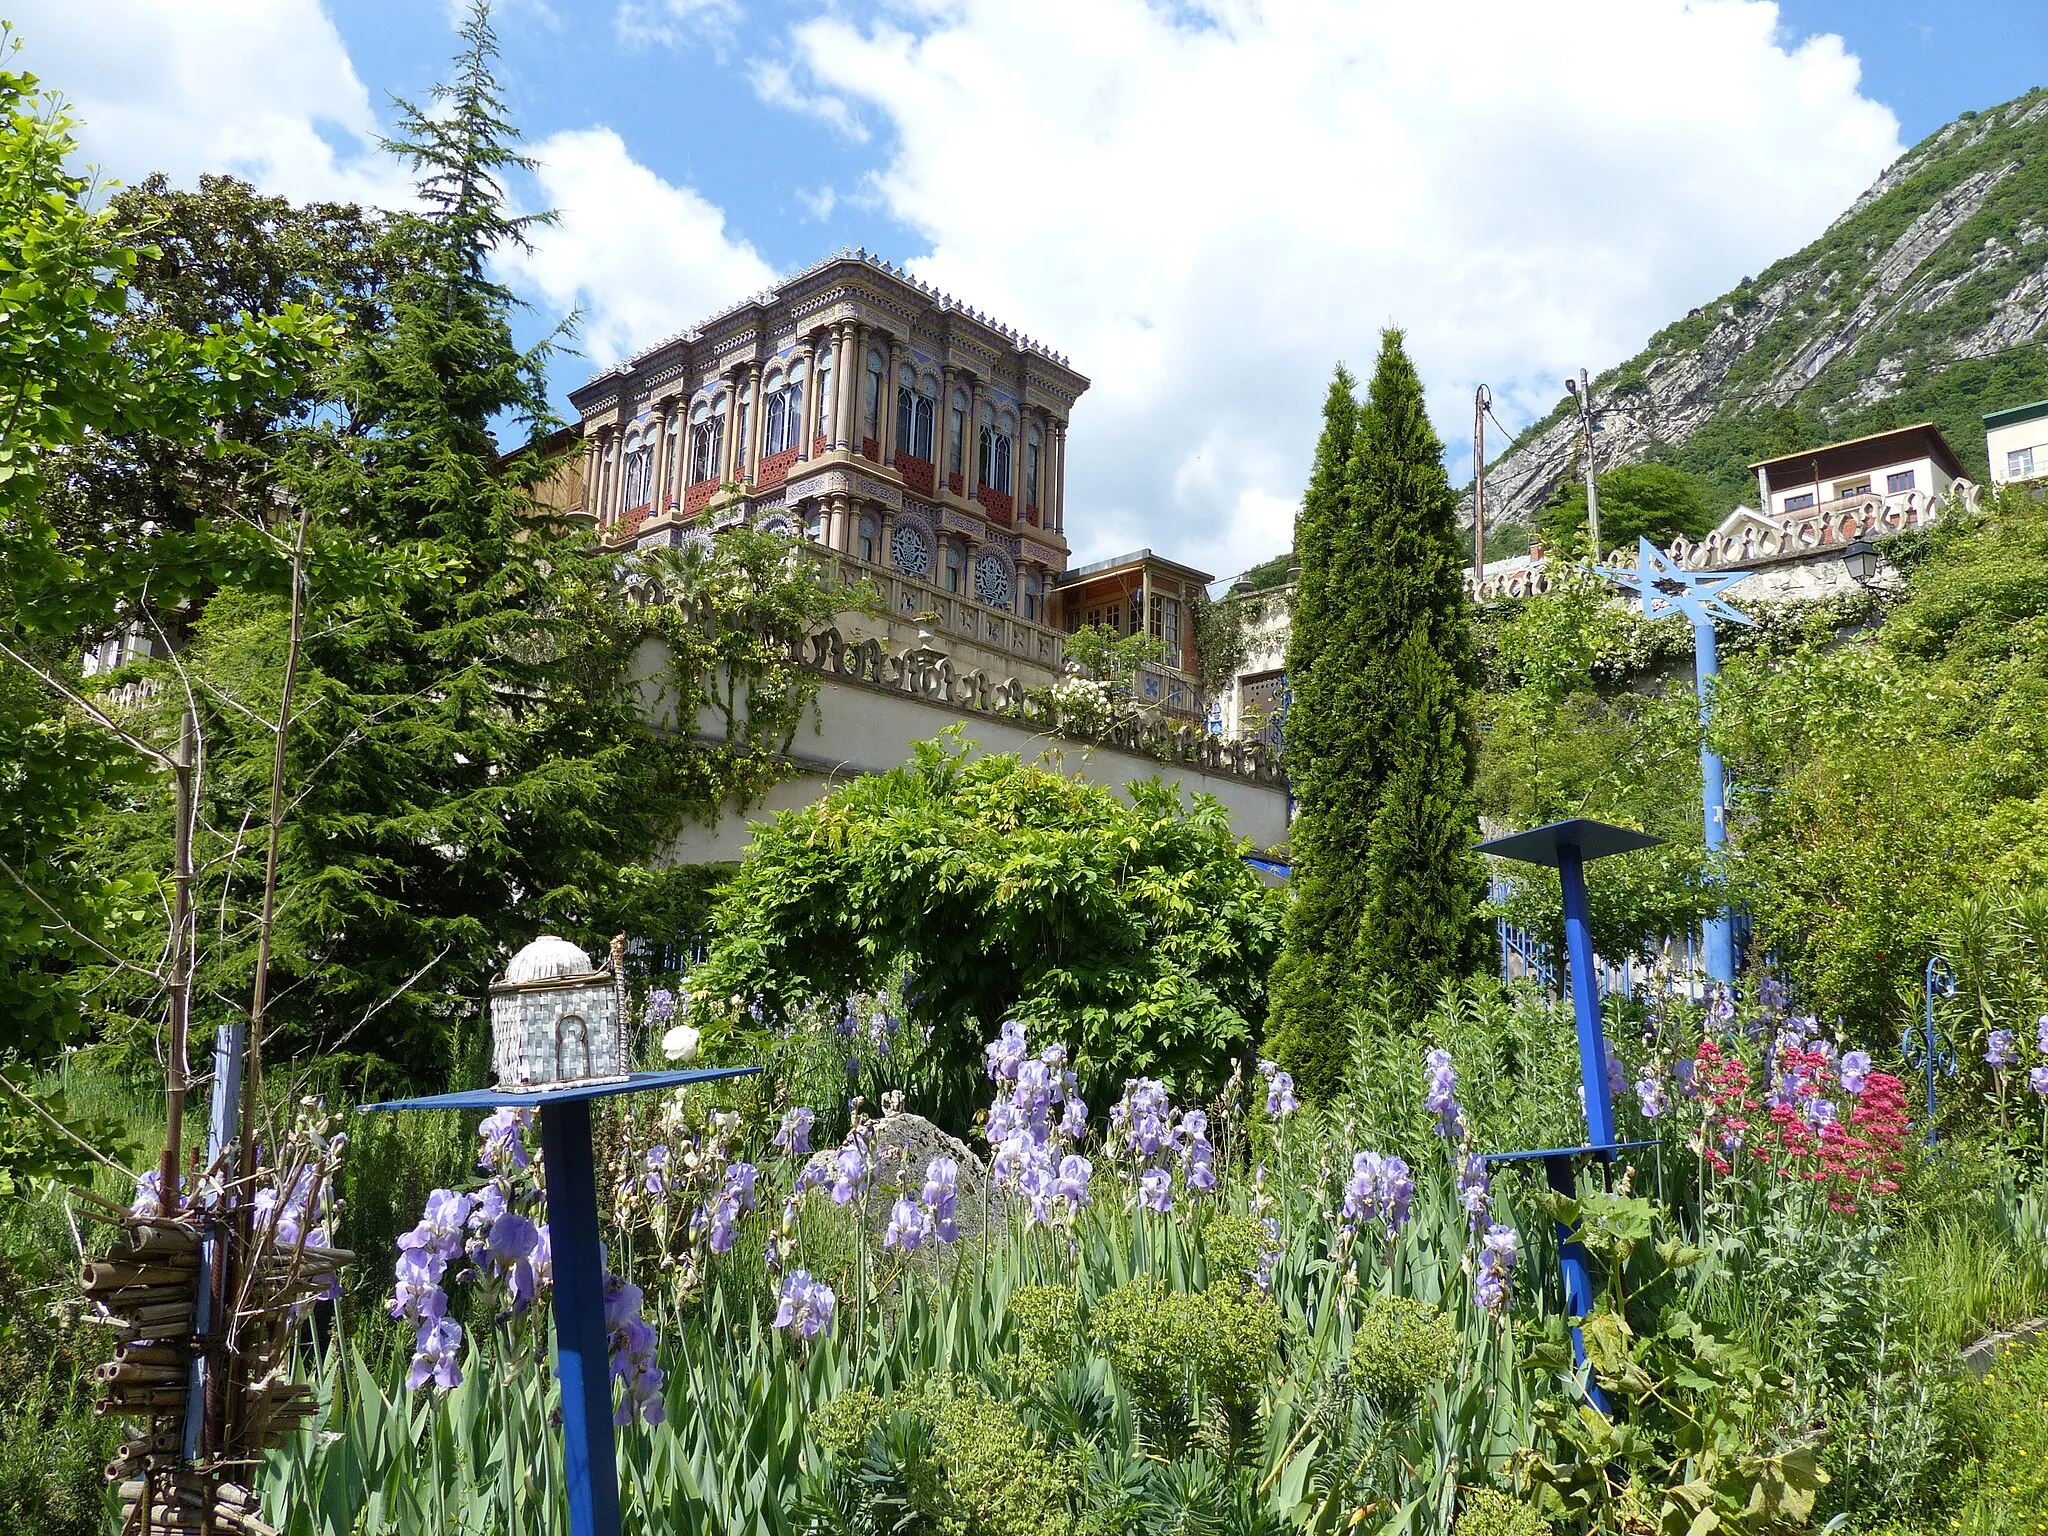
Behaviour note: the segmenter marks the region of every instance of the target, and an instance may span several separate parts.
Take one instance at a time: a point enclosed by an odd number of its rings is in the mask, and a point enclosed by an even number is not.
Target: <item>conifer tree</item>
[[[1301,594],[1289,654],[1290,706],[1285,739],[1299,811],[1291,839],[1298,891],[1275,981],[1275,1052],[1309,1091],[1328,1098],[1338,1088],[1349,1051],[1349,1015],[1378,981],[1388,982],[1400,1014],[1418,1018],[1444,981],[1468,974],[1482,958],[1482,876],[1470,846],[1477,832],[1470,699],[1477,674],[1449,484],[1439,442],[1424,413],[1422,388],[1397,331],[1387,332],[1364,407],[1356,412],[1341,491],[1330,495],[1324,451],[1341,441],[1343,412],[1334,384],[1317,464],[1303,512]]]

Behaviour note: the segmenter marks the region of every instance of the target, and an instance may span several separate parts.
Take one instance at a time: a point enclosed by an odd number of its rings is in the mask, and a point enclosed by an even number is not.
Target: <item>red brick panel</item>
[[[686,491],[683,506],[684,514],[694,514],[704,509],[715,497],[720,487],[720,481],[711,478],[691,486]]]
[[[793,447],[762,459],[754,485],[756,489],[765,489],[783,483],[791,467],[798,462],[800,449]]]
[[[932,462],[900,451],[895,459],[895,464],[907,488],[925,496],[933,495],[935,466]]]

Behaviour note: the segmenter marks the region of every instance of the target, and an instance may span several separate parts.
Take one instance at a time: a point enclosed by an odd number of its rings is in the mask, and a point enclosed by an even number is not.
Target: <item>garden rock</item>
[[[877,1244],[898,1196],[918,1201],[927,1167],[933,1156],[947,1155],[958,1163],[956,1223],[961,1244],[980,1241],[986,1208],[989,1223],[1000,1229],[1015,1195],[1010,1189],[991,1189],[985,1165],[965,1143],[942,1131],[923,1116],[889,1111],[871,1123],[870,1151],[877,1171],[865,1197],[867,1221]],[[808,1178],[817,1189],[828,1190],[836,1177],[836,1147],[815,1151],[807,1166]]]

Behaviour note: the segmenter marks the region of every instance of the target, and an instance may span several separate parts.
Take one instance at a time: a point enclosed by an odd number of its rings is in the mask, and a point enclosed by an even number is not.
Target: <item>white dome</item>
[[[590,973],[596,968],[585,951],[567,940],[551,935],[543,935],[530,943],[514,955],[507,967],[504,980],[510,983],[522,983]]]

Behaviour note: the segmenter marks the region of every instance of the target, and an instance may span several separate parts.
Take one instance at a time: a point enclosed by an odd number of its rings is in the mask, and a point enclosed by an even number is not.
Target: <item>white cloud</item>
[[[410,178],[374,145],[378,118],[337,31],[317,0],[98,0],[20,0],[11,12],[25,45],[20,62],[69,99],[83,124],[79,135],[84,156],[105,173],[131,184],[160,169],[176,184],[192,184],[202,172],[231,172],[294,200],[339,199],[391,205],[409,198]]]
[[[830,219],[838,204],[838,196],[834,188],[829,185],[824,185],[814,191],[798,188],[795,192],[796,199],[803,208],[809,220],[822,223]]]
[[[709,42],[722,53],[730,44],[744,15],[738,0],[622,0],[614,16],[614,32],[622,43],[635,48],[654,46],[677,47],[697,38]]]
[[[763,103],[817,117],[853,143],[867,143],[870,133],[844,99],[836,95],[808,92],[800,88],[787,65],[771,60],[758,60],[750,67],[749,76],[756,95]]]
[[[761,95],[800,106],[831,99],[890,124],[893,141],[873,186],[886,209],[932,242],[919,274],[1069,353],[1094,380],[1071,436],[1071,530],[1089,557],[1146,542],[1224,574],[1286,546],[1332,362],[1369,374],[1382,325],[1402,325],[1462,475],[1473,384],[1488,381],[1509,421],[1549,408],[1565,370],[1626,358],[1658,327],[1814,236],[1900,150],[1894,116],[1858,93],[1859,66],[1834,37],[1791,43],[1763,0],[1486,0],[1456,7],[1399,0],[1039,0],[918,0],[886,21],[854,22],[835,8],[793,29],[794,75]]]
[[[562,310],[583,306],[581,347],[594,364],[604,366],[716,312],[771,283],[775,273],[748,243],[727,233],[724,213],[691,189],[673,186],[633,159],[617,133],[607,127],[556,133],[532,146],[541,194],[559,215],[557,224],[534,231],[534,250],[505,252],[501,260],[510,280]]]

